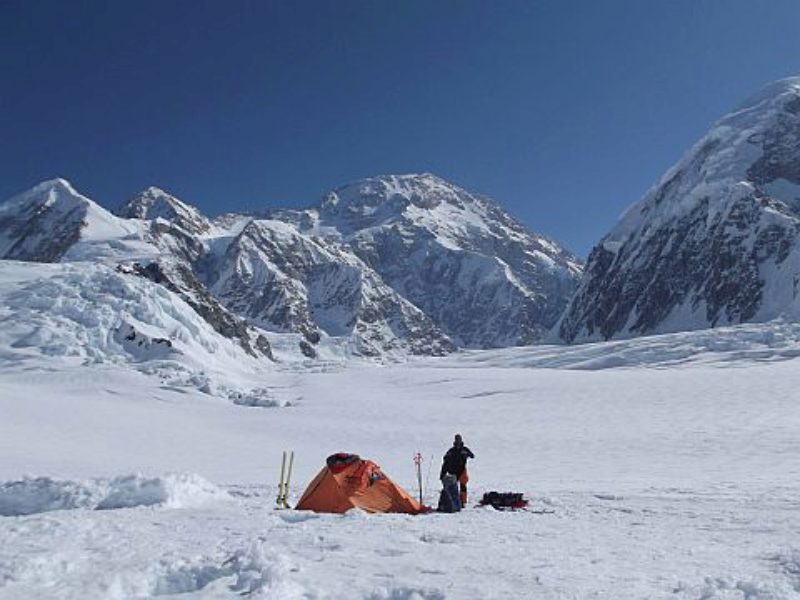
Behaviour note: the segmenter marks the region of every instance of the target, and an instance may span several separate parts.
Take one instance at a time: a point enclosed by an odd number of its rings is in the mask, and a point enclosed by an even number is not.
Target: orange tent
[[[339,453],[328,457],[326,465],[310,483],[296,506],[296,509],[332,513],[343,513],[355,507],[371,513],[401,513],[416,514],[425,512],[425,508],[403,489],[392,481],[382,472],[377,464],[353,454]]]

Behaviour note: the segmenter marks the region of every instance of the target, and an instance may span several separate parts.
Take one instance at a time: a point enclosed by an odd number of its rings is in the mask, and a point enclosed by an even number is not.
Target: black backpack
[[[461,506],[459,496],[459,490],[454,476],[450,475],[446,475],[445,479],[442,481],[443,487],[440,494],[437,511],[445,513],[453,513],[461,510]]]
[[[523,493],[503,492],[491,491],[484,494],[482,499],[480,505],[485,506],[489,505],[498,510],[512,510],[528,507],[528,501],[523,497]]]

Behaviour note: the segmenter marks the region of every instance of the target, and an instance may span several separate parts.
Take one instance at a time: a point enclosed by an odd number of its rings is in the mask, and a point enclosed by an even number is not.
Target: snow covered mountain
[[[567,342],[629,337],[646,334],[704,328],[749,321],[762,321],[797,311],[800,276],[800,77],[774,82],[720,120],[638,203],[632,206],[590,254],[582,283],[558,327],[558,335]]]
[[[527,230],[493,203],[428,174],[376,177],[342,187],[329,193],[318,207],[305,210],[277,210],[261,216],[231,214],[210,221],[195,208],[159,188],[151,186],[125,203],[113,215],[60,179],[46,182],[0,206],[0,258],[40,262],[81,261],[121,265],[121,274],[145,277],[179,295],[220,334],[238,340],[245,352],[271,355],[268,341],[259,331],[299,336],[295,346],[305,357],[317,357],[321,345],[334,345],[347,354],[370,357],[397,355],[443,355],[457,347],[500,347],[534,342],[555,323],[576,285],[582,265],[554,242]]]
[[[256,358],[272,357],[269,343],[262,333],[248,326],[244,320],[225,309],[195,277],[186,260],[186,247],[195,247],[198,254],[202,251],[202,243],[177,226],[158,219],[147,221],[118,217],[79,193],[64,179],[55,179],[44,182],[0,205],[0,258],[39,263],[62,262],[74,267],[65,270],[43,271],[54,294],[65,296],[54,305],[41,309],[51,313],[64,305],[72,307],[74,296],[83,294],[81,280],[89,287],[97,280],[94,267],[116,270],[118,276],[147,280],[134,285],[164,287],[175,296],[172,301],[183,311],[187,305],[218,334],[239,346],[246,354]],[[125,290],[125,286],[109,285],[109,294],[90,293],[88,298],[111,305],[122,301],[112,292]],[[144,326],[154,328],[165,340],[176,331],[164,330],[153,311],[145,311]],[[76,332],[72,340],[75,354],[85,351],[86,339],[94,339],[93,332]],[[189,327],[196,337],[195,344],[218,347],[219,342],[209,339],[204,330]],[[40,331],[38,321],[48,316],[23,311],[15,319],[30,318],[30,331]],[[108,336],[123,329],[127,314],[118,314],[116,325],[108,327]],[[75,322],[80,327],[97,326],[97,322],[76,315]],[[68,274],[74,288],[64,288],[57,282]],[[83,306],[79,312],[102,311],[109,307]],[[139,352],[132,352],[128,358],[137,361]],[[163,312],[177,309],[160,307]],[[24,341],[17,340],[24,347],[28,347]]]
[[[157,187],[151,186],[125,203],[115,211],[118,216],[130,219],[159,220],[165,221],[193,234],[201,234],[207,232],[211,226],[207,218],[202,215],[196,208],[185,203],[174,196]]]
[[[65,180],[60,178],[44,182],[0,205],[0,259],[9,259],[39,262],[52,262],[64,260],[95,259],[121,257],[136,257],[153,251],[144,241],[142,224],[116,217],[91,200],[80,194]]]
[[[500,347],[533,343],[556,323],[575,289],[581,272],[581,263],[553,241],[529,231],[490,200],[470,193],[431,174],[377,176],[338,188],[328,194],[319,208],[302,211],[276,211],[271,217],[292,222],[303,233],[335,242],[349,249],[398,293],[417,307],[461,347]]]

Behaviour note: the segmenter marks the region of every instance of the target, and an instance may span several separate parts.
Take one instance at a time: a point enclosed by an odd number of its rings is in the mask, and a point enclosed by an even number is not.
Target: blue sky
[[[69,178],[79,190],[107,206],[115,206],[148,184],[160,185],[210,214],[243,209],[314,204],[331,187],[374,174],[431,171],[474,191],[492,196],[527,225],[551,236],[582,256],[714,120],[768,81],[800,73],[800,2],[724,0],[451,1],[205,2],[200,0],[149,2],[0,0],[0,197],[6,198],[54,175]]]

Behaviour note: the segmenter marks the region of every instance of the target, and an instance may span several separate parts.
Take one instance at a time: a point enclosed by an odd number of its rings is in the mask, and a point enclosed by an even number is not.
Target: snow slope
[[[720,120],[647,194],[624,214],[616,226],[592,249],[581,285],[560,322],[557,335],[567,342],[629,337],[646,334],[705,328],[752,321],[766,321],[782,315],[798,315],[798,275],[800,271],[800,109],[800,77],[773,83]]]
[[[234,499],[172,509],[161,504],[97,511],[93,501],[58,510],[0,519],[0,598],[238,597],[243,592],[262,598],[686,598],[798,598],[800,465],[798,388],[800,375],[789,351],[797,348],[795,326],[782,322],[721,331],[690,333],[568,348],[574,355],[561,366],[581,366],[607,348],[619,360],[589,368],[536,368],[536,363],[554,367],[556,348],[497,350],[381,367],[351,365],[328,370],[276,369],[268,381],[276,392],[294,396],[292,406],[277,410],[249,409],[188,388],[163,387],[152,378],[113,363],[81,367],[39,357],[8,364],[0,372],[0,477],[8,487],[31,487],[24,475],[47,477],[70,489],[93,488],[92,480],[111,481],[125,473],[142,473],[132,481],[164,479],[164,473],[194,473],[225,488]],[[294,500],[333,451],[354,451],[375,460],[398,482],[415,492],[412,455],[423,451],[428,502],[433,502],[439,459],[457,430],[478,457],[470,465],[472,498],[489,489],[525,491],[536,509],[554,510],[554,514],[508,513],[472,509],[458,515],[405,516],[331,515],[272,511],[281,450],[295,449]],[[697,351],[678,364],[674,358],[688,347]]]

